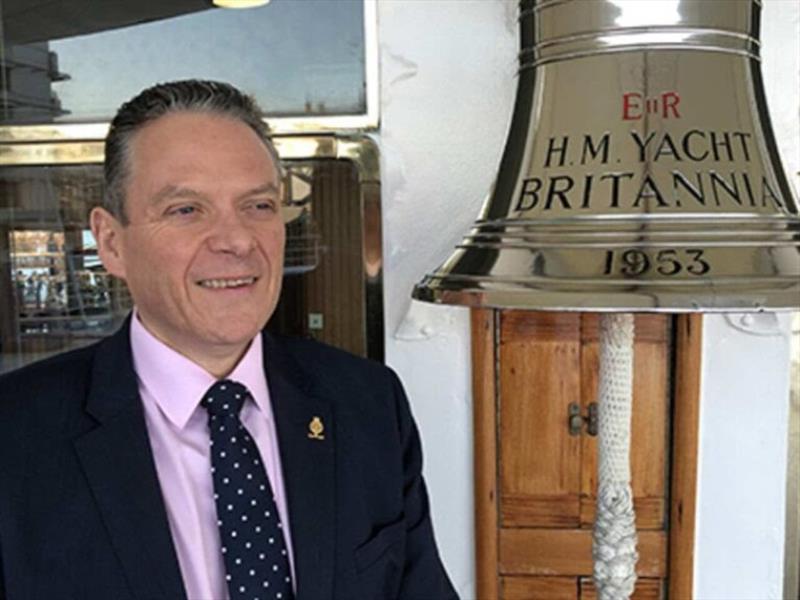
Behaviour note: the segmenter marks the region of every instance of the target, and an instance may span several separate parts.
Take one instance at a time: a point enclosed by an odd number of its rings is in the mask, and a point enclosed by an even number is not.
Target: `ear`
[[[90,227],[97,244],[98,254],[107,272],[121,279],[125,279],[125,264],[122,240],[122,233],[123,225],[108,211],[101,207],[95,207],[90,214]]]

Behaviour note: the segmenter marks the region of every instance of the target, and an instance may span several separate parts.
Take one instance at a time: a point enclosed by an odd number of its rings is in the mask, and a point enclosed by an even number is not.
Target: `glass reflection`
[[[96,244],[87,226],[89,209],[102,201],[102,165],[65,165],[55,166],[0,168],[0,373],[52,354],[85,345],[113,332],[131,310],[131,299],[125,284],[107,274],[98,258]],[[269,329],[278,333],[314,337],[358,354],[367,355],[367,340],[363,230],[360,182],[355,164],[342,160],[301,160],[285,163],[283,211],[287,229],[283,292]]]
[[[166,0],[156,3],[92,3],[85,0],[68,0],[56,3],[43,0],[0,0],[0,17],[4,44],[0,45],[2,123],[34,123],[108,120],[119,104],[155,82],[192,77],[228,80],[254,94],[269,116],[342,115],[366,113],[363,0],[303,0],[275,0],[264,6],[241,11],[213,8],[208,0]]]

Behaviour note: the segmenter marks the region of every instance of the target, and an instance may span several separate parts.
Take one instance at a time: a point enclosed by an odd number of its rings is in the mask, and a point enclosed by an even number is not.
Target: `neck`
[[[200,366],[217,379],[223,379],[229,375],[237,365],[249,347],[249,343],[232,355],[222,356],[195,355],[177,348],[173,348]]]
[[[163,335],[156,329],[150,326],[145,318],[144,320],[137,310],[135,316],[141,325],[154,337],[162,343],[195,363],[217,379],[224,379],[233,371],[249,348],[252,340],[243,344],[233,345],[223,344],[198,348],[191,344],[181,344]]]

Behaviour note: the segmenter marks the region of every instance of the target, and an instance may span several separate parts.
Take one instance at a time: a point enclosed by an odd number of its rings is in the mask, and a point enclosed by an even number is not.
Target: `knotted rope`
[[[632,594],[636,580],[635,567],[637,559],[635,519],[630,481],[630,464],[629,459],[632,397],[634,320],[632,314],[611,314],[603,314],[600,319],[600,356],[598,428],[598,479],[597,510],[593,538],[594,580],[599,600],[626,600]]]

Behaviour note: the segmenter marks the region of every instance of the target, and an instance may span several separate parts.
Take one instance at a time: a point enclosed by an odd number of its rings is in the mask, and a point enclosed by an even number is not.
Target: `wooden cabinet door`
[[[582,415],[588,415],[590,405],[596,401],[599,348],[598,314],[515,311],[474,311],[473,316],[473,367],[484,374],[475,374],[476,402],[487,402],[486,394],[493,394],[494,412],[476,405],[476,501],[480,600],[499,597],[508,600],[563,599],[587,600],[596,596],[592,582],[591,531],[595,511],[597,439],[585,431],[576,436],[569,429],[570,404],[578,404]],[[639,534],[636,600],[665,598],[667,570],[670,464],[670,426],[672,367],[672,319],[663,315],[637,315],[635,319],[634,382],[631,451],[632,482]],[[488,331],[492,338],[493,355],[489,352]],[[486,574],[495,574],[496,582],[488,582]]]
[[[570,435],[567,426],[569,404],[581,400],[581,365],[580,314],[509,312],[501,312],[498,397],[499,411],[500,512],[502,527],[576,527],[580,526],[581,464],[582,441],[580,437]]]

